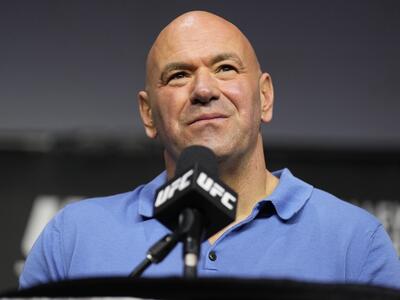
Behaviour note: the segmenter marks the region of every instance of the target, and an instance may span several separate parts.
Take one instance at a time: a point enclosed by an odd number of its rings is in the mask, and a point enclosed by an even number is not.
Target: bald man
[[[238,193],[239,199],[236,221],[202,243],[199,265],[199,276],[219,276],[255,278],[281,278],[321,282],[364,283],[400,288],[400,264],[391,242],[382,225],[370,214],[298,179],[286,169],[272,173],[266,168],[260,126],[271,121],[273,105],[273,89],[270,75],[261,71],[255,52],[247,39],[235,25],[213,14],[196,11],[181,15],[162,30],[150,50],[146,66],[146,87],[138,95],[140,113],[148,138],[160,140],[164,147],[165,171],[150,182],[128,193],[83,201],[67,206],[48,224],[31,251],[20,279],[20,287],[26,287],[45,282],[71,278],[118,275],[126,277],[144,257],[147,249],[170,231],[153,218],[153,202],[156,189],[174,175],[177,160],[182,150],[191,145],[203,145],[213,150],[217,157],[221,179]],[[180,244],[162,263],[150,267],[143,276],[182,276],[182,248]]]

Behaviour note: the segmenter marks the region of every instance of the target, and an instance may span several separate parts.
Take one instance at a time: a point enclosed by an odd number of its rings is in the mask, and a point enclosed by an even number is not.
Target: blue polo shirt
[[[278,186],[270,196],[259,201],[248,218],[230,228],[212,245],[207,241],[202,242],[198,276],[220,276],[252,278],[273,278],[323,282],[364,283],[400,288],[400,263],[391,241],[380,222],[367,212],[310,185],[293,176],[288,169],[273,173],[280,178]],[[164,172],[147,184],[140,186],[131,192],[112,196],[81,201],[65,207],[46,227],[34,245],[27,259],[20,281],[21,288],[41,283],[70,278],[109,276],[127,276],[145,257],[147,249],[170,230],[152,218],[155,190],[167,180]],[[142,276],[182,276],[182,247],[180,243],[162,263],[150,266]]]

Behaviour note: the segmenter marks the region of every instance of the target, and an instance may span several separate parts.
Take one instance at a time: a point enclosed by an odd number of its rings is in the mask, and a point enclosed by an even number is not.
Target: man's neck
[[[260,146],[255,148],[255,153],[252,153],[247,161],[242,161],[243,163],[233,168],[226,168],[222,167],[220,170],[221,180],[238,193],[238,197],[239,199],[235,221],[224,228],[208,239],[211,245],[227,230],[231,227],[247,218],[251,213],[257,202],[270,195],[274,190],[280,181],[266,169],[265,159],[264,155],[263,148]]]
[[[220,166],[220,179],[238,193],[239,199],[236,216],[236,220],[243,220],[250,214],[257,202],[271,194],[277,185],[279,180],[266,169],[265,159],[261,139],[260,140],[260,144],[255,148],[253,153],[240,161],[241,162],[228,167]]]

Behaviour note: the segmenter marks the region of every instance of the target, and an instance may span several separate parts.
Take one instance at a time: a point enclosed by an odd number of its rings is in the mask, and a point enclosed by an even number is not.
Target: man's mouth
[[[197,123],[211,121],[216,121],[226,119],[227,117],[226,115],[219,113],[209,113],[207,114],[203,114],[199,116],[196,117],[187,124],[191,125]]]

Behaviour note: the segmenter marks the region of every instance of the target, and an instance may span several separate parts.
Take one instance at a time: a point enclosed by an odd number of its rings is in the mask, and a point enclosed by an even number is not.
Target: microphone
[[[179,240],[183,240],[184,276],[190,278],[197,277],[197,265],[201,242],[210,237],[235,220],[237,204],[237,193],[218,179],[218,169],[216,156],[210,149],[202,146],[190,146],[182,151],[176,166],[175,177],[156,190],[156,198],[154,204],[154,217],[172,231],[154,244],[148,251],[145,259],[130,273],[130,277],[138,277],[148,268],[151,263],[160,263],[175,246]]]
[[[154,217],[171,230],[183,237],[184,276],[187,278],[193,278],[197,277],[197,269],[198,259],[200,252],[200,245],[202,241],[210,237],[235,220],[237,201],[237,194],[218,179],[218,173],[217,160],[215,154],[208,148],[201,146],[192,146],[183,150],[178,160],[176,167],[175,177],[157,190],[154,205]]]
[[[156,192],[156,199],[154,203],[154,217],[172,231],[178,230],[180,216],[184,210],[188,208],[197,210],[201,214],[203,230],[202,241],[210,237],[231,223],[235,220],[237,203],[237,193],[218,179],[218,169],[216,155],[207,147],[194,145],[184,149],[179,157],[176,168],[175,177],[159,188]]]

